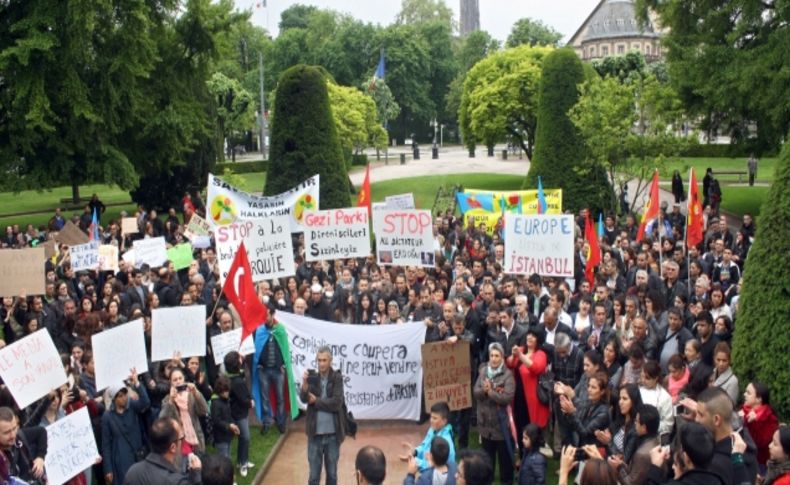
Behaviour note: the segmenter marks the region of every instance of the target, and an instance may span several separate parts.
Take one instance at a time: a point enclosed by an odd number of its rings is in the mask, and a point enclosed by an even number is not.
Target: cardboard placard
[[[133,217],[127,217],[121,219],[121,227],[122,235],[130,234],[134,234],[139,232],[139,227],[137,223],[137,219]]]
[[[76,272],[86,270],[96,270],[99,266],[99,241],[90,241],[89,243],[72,246],[69,250],[71,265],[72,269]]]
[[[424,344],[421,348],[425,395],[424,393],[425,409],[429,409],[434,403],[443,401],[447,402],[452,411],[470,408],[472,404],[472,391],[470,353],[470,346],[469,342],[459,340],[455,344],[447,342],[439,342]]]
[[[119,250],[117,246],[109,244],[99,246],[99,271],[112,271],[116,272],[119,270],[118,257]]]
[[[167,259],[171,261],[174,265],[175,270],[180,270],[189,267],[193,260],[192,246],[189,242],[185,243],[179,244],[167,250]]]
[[[151,345],[151,361],[155,362],[171,359],[175,352],[179,352],[183,358],[195,356],[206,356],[206,333],[205,329],[206,311],[206,305],[192,305],[179,307],[154,309],[152,313]]]
[[[17,296],[24,292],[27,296],[45,294],[45,248],[37,248],[0,250],[0,297],[7,297]]]
[[[95,334],[91,338],[96,376],[95,382],[97,392],[111,385],[121,384],[130,374],[133,367],[141,374],[147,372],[148,364],[144,336],[143,319],[138,319]]]
[[[82,408],[58,420],[47,427],[47,450],[45,461],[46,477],[50,485],[57,485],[65,483],[93,465],[100,456],[97,447],[87,406]]]
[[[85,233],[77,226],[68,219],[63,227],[54,238],[60,243],[70,246],[82,244],[89,242],[89,236]]]
[[[17,403],[20,409],[24,408],[67,382],[67,378],[58,352],[47,330],[41,329],[0,349],[0,375]]]

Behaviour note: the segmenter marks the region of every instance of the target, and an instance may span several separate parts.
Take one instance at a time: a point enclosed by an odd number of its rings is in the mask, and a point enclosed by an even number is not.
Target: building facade
[[[465,37],[471,33],[480,29],[480,19],[479,0],[460,0],[460,36]]]
[[[639,25],[633,0],[601,0],[584,22],[570,39],[567,45],[573,47],[582,60],[590,60],[615,55],[623,55],[632,51],[640,51],[648,61],[656,60],[663,57],[661,42],[662,32],[655,28],[655,23],[652,19],[644,26]]]

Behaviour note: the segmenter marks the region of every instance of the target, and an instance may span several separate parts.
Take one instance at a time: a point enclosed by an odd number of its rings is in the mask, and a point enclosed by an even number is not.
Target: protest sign
[[[310,262],[342,258],[364,258],[370,254],[370,239],[368,217],[368,212],[366,207],[348,208],[311,212],[306,214],[304,220],[305,230],[304,234],[305,254],[306,261]]]
[[[45,251],[43,247],[17,250],[0,250],[0,297],[13,297],[24,293],[28,296],[45,294]]]
[[[396,210],[407,210],[416,208],[413,193],[405,193],[407,194],[402,194],[390,196],[385,197],[385,203],[387,209]]]
[[[527,275],[535,273],[545,276],[574,277],[574,223],[572,215],[522,215],[507,213],[505,221],[505,247],[504,272],[511,274],[523,274]]]
[[[266,197],[249,194],[225,182],[216,176],[208,174],[208,221],[215,227],[227,226],[236,222],[247,220],[254,220],[276,216],[282,216],[286,217],[291,232],[300,232],[304,231],[303,220],[305,212],[319,210],[319,176],[315,175],[302,182],[292,189],[280,194]]]
[[[167,250],[167,259],[173,263],[175,270],[180,270],[189,267],[193,259],[192,247],[190,243],[185,243],[179,244]]]
[[[431,213],[427,210],[387,210],[376,211],[373,215],[373,226],[376,239],[376,254],[379,265],[393,265],[434,267],[433,229]]]
[[[134,234],[139,232],[139,227],[136,218],[132,217],[126,217],[121,219],[121,227],[122,235]]]
[[[110,244],[105,245],[100,245],[98,249],[99,269],[101,271],[111,271],[116,272],[119,270],[118,259],[118,253],[119,251],[117,246]]]
[[[489,235],[493,234],[502,215],[500,212],[488,212],[478,209],[474,209],[464,213],[464,227],[472,227],[472,223],[475,229],[479,229],[482,230],[481,226],[485,223],[485,232]]]
[[[193,214],[184,231],[184,235],[192,241],[193,240],[199,237],[208,236],[211,230],[211,227],[208,222],[197,214]]]
[[[58,249],[57,244],[55,240],[49,240],[37,246],[44,249],[45,253],[45,259],[49,260],[50,259],[58,254]]]
[[[232,351],[236,351],[245,356],[255,353],[253,335],[247,337],[242,344],[241,339],[242,329],[238,328],[233,330],[216,335],[211,338],[211,345],[215,363],[218,365],[222,364],[225,356]]]
[[[180,353],[183,358],[195,356],[204,356],[206,352],[206,309],[205,304],[167,308],[160,308],[152,310],[151,347],[151,358],[153,362],[171,359],[176,352]]]
[[[59,354],[47,330],[41,329],[0,349],[0,375],[11,393],[20,409],[24,408],[65,383],[67,379]]]
[[[425,327],[422,322],[412,322],[399,325],[346,325],[327,322],[284,312],[277,312],[278,321],[284,326],[288,335],[294,376],[301,376],[306,369],[318,369],[315,361],[317,349],[325,344],[333,353],[332,367],[343,373],[345,401],[349,409],[357,419],[395,419],[418,420],[420,412],[422,372],[420,347],[424,341]]]
[[[135,265],[135,253],[134,249],[131,249],[123,253],[121,257],[126,263],[130,264]]]
[[[241,242],[244,241],[252,273],[253,282],[294,275],[295,270],[291,234],[288,229],[289,225],[287,216],[271,216],[262,220],[250,221],[240,221],[231,225],[218,227],[215,232],[217,259],[220,271],[220,283],[223,284]]]
[[[72,222],[68,220],[63,227],[57,234],[55,238],[59,243],[71,246],[82,244],[89,242],[89,236],[80,229]]]
[[[448,403],[451,411],[464,409],[472,407],[470,348],[469,342],[459,341],[454,344],[446,342],[439,342],[422,345],[422,364],[424,380],[424,388],[425,410],[430,409],[433,404],[444,401]]]
[[[165,239],[164,237],[157,237],[155,238],[147,238],[134,241],[133,245],[135,266],[139,268],[143,264],[147,264],[151,267],[155,267],[163,265],[167,259],[167,253]]]
[[[144,335],[143,319],[138,319],[94,334],[91,339],[94,358],[96,391],[101,390],[111,385],[121,384],[130,374],[133,367],[141,374],[147,371],[148,366]]]
[[[47,439],[47,449],[45,460],[46,477],[50,485],[60,485],[65,483],[93,465],[100,456],[97,447],[87,406],[82,408],[60,419],[46,427]]]
[[[94,240],[84,244],[72,246],[69,250],[71,265],[72,269],[76,272],[86,270],[96,270],[99,266],[99,241]]]

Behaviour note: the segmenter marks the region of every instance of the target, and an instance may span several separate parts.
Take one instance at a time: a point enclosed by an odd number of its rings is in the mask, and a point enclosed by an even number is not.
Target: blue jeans
[[[285,425],[284,398],[283,394],[284,378],[284,373],[279,369],[258,367],[258,377],[262,396],[260,396],[263,410],[264,425],[270,425],[274,422],[281,427]],[[276,416],[272,411],[270,403],[270,385],[274,386],[276,399]]]
[[[239,427],[240,433],[237,448],[237,463],[239,466],[244,465],[249,461],[250,434],[249,429],[248,418],[233,421]]]
[[[308,441],[308,461],[310,471],[308,485],[319,485],[323,465],[326,471],[326,485],[337,485],[337,465],[339,458],[339,446],[336,436],[334,435],[317,435],[312,439]]]
[[[230,450],[231,442],[226,442],[222,443],[215,443],[214,446],[219,455],[229,458],[230,458]]]

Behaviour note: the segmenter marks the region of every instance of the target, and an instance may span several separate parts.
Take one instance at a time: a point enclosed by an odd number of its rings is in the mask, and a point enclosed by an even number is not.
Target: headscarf
[[[503,346],[499,342],[494,342],[489,345],[488,350],[490,356],[491,351],[495,350],[499,352],[503,359],[499,367],[494,368],[490,364],[490,359],[486,369],[486,375],[488,379],[493,379],[495,376],[504,372],[504,359],[505,355]]]

